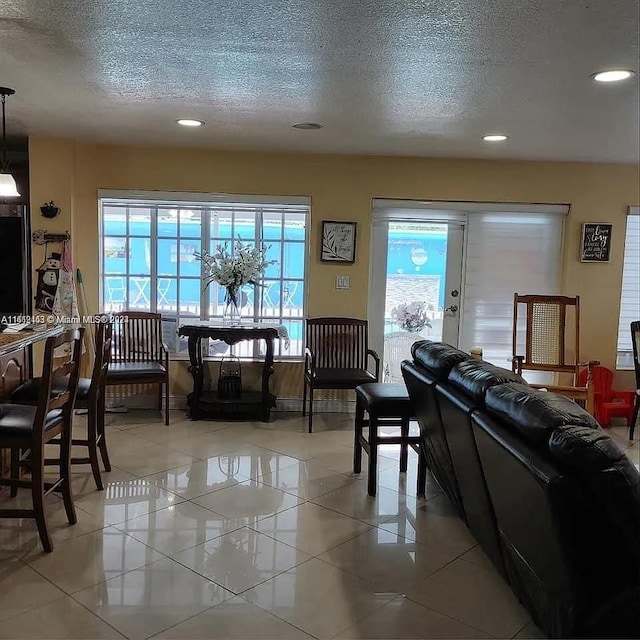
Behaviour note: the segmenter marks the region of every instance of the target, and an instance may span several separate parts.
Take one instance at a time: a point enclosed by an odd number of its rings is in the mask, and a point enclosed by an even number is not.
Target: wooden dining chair
[[[169,425],[169,354],[167,345],[162,340],[162,316],[157,313],[133,311],[123,311],[112,315],[113,329],[111,357],[106,376],[106,385],[158,384],[158,407],[162,410],[163,390],[164,384],[165,425]]]
[[[88,457],[71,457],[71,465],[90,464],[95,483],[99,491],[104,489],[100,471],[98,455],[101,455],[105,471],[111,470],[106,441],[105,426],[105,394],[106,376],[110,358],[112,335],[112,322],[96,324],[95,355],[91,378],[79,378],[75,404],[75,409],[87,409],[87,438],[72,438],[72,446],[87,447]],[[42,386],[42,377],[27,380],[13,391],[10,397],[13,403],[38,405]],[[56,459],[45,459],[46,465],[59,463]],[[60,391],[54,384],[53,393]]]
[[[368,347],[368,321],[360,319],[340,317],[320,317],[306,320],[306,339],[303,393],[303,406],[302,415],[306,416],[307,396],[307,389],[309,394],[309,409],[308,432],[312,433],[313,423],[313,402],[315,389],[353,389],[362,384],[379,381],[380,369],[380,359],[377,353]],[[368,370],[369,357],[374,361],[374,374]]]
[[[72,423],[72,416],[78,381],[82,340],[84,328],[66,330],[58,336],[48,338],[45,344],[40,396],[37,406],[10,403],[0,404],[0,447],[11,450],[10,478],[0,478],[0,485],[10,486],[11,496],[15,497],[19,488],[29,488],[32,494],[32,509],[0,509],[0,518],[35,518],[41,542],[46,553],[54,549],[48,530],[44,506],[44,498],[53,491],[61,492],[66,513],[69,524],[75,524],[77,520],[72,496],[70,470]],[[59,465],[59,478],[52,483],[44,482],[45,444],[56,444],[60,446]],[[70,343],[70,354],[65,363],[54,369],[54,349]],[[31,473],[27,480],[20,477],[20,469],[26,467]]]

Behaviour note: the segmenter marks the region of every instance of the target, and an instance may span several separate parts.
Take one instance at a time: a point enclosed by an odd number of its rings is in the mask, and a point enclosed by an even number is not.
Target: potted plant
[[[53,218],[57,216],[60,210],[55,204],[54,201],[50,201],[47,203],[43,204],[40,208],[42,215],[47,218]]]

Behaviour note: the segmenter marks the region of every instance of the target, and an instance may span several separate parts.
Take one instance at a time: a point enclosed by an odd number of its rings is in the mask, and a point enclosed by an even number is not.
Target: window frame
[[[633,267],[638,268],[640,265],[628,264],[628,250],[635,237],[630,237],[630,231],[640,237],[640,206],[629,206],[625,220],[625,239],[623,255],[623,266],[621,276],[620,303],[618,318],[618,326],[616,346],[616,370],[623,371],[631,371],[635,370],[634,361],[634,356],[632,347],[630,322],[623,322],[623,304],[633,304],[633,300],[625,302],[625,283],[629,279],[625,277],[633,273]],[[636,290],[640,291],[640,276],[636,271],[635,276],[638,280],[635,284]],[[636,302],[638,306],[638,313],[633,319],[640,319],[640,293],[639,298]],[[633,217],[635,223],[634,230],[630,229],[629,223]],[[628,348],[620,348],[626,344],[628,344]],[[633,292],[628,290],[627,294]]]
[[[264,301],[264,287],[260,288],[260,295],[255,297],[249,317],[256,321],[298,325],[299,337],[290,341],[299,348],[296,353],[287,352],[282,345],[276,345],[276,360],[300,361],[304,352],[304,325],[308,291],[311,199],[307,197],[290,197],[246,196],[230,194],[200,194],[153,192],[127,192],[100,190],[98,200],[99,230],[99,298],[101,311],[107,308],[108,278],[122,278],[123,308],[132,308],[131,298],[135,295],[135,304],[143,297],[143,305],[133,308],[162,313],[164,322],[176,322],[176,328],[190,315],[181,310],[180,287],[182,282],[192,280],[201,284],[205,268],[201,262],[198,276],[181,274],[181,249],[183,241],[192,240],[200,244],[200,251],[213,251],[220,243],[237,241],[233,237],[236,218],[244,213],[253,218],[254,229],[253,237],[242,240],[252,243],[279,245],[280,255],[276,258],[280,265],[278,276],[268,275],[261,282],[275,283],[279,290],[275,314],[270,315]],[[200,285],[199,314],[191,316],[200,320],[222,319],[216,311],[220,304],[218,285],[214,284],[205,288]],[[131,273],[131,245],[135,237],[149,241],[149,264],[148,273]],[[107,238],[122,239],[125,262],[122,273],[106,273]],[[165,276],[158,273],[158,259],[159,245],[161,240],[168,240],[176,246],[176,272]],[[302,245],[302,276],[284,277],[286,245]],[[158,283],[163,278],[176,286],[176,311],[159,308]],[[181,235],[183,210],[198,211],[201,218],[199,237]],[[286,303],[282,292],[295,282],[295,293],[301,287],[302,304],[299,315],[285,315]],[[131,214],[144,208],[149,216],[149,235],[132,235],[130,226]],[[286,213],[293,213],[302,217],[303,238],[286,238]],[[263,357],[264,346],[259,340],[247,343],[240,343],[241,359],[258,360]],[[227,216],[231,221],[230,237],[211,237],[212,221],[217,214]],[[122,208],[124,229],[117,233],[106,233],[108,208]],[[264,221],[268,214],[279,214],[281,228],[277,239],[264,239]],[[158,225],[163,209],[171,209],[175,222],[175,233],[160,236]],[[187,360],[188,356],[178,335],[170,351],[170,359],[175,360]],[[135,278],[148,280],[149,292],[136,281],[139,291],[133,292],[131,288]],[[213,359],[215,355],[205,354],[206,359]]]

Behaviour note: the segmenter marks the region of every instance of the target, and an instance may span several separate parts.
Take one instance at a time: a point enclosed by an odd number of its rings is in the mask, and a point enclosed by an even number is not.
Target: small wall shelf
[[[49,243],[60,242],[64,242],[70,240],[71,236],[69,232],[59,233],[50,233],[45,230],[37,230],[32,233],[32,240],[35,244],[39,245],[43,245]]]

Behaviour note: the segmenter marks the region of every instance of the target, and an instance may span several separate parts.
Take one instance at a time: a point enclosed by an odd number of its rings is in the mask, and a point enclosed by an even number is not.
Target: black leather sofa
[[[488,556],[508,582],[537,625],[550,638],[581,637],[640,637],[640,474],[617,445],[587,412],[565,397],[531,388],[523,379],[508,370],[471,359],[469,355],[442,343],[419,341],[412,348],[413,361],[405,361],[401,368],[418,419],[430,469]]]

